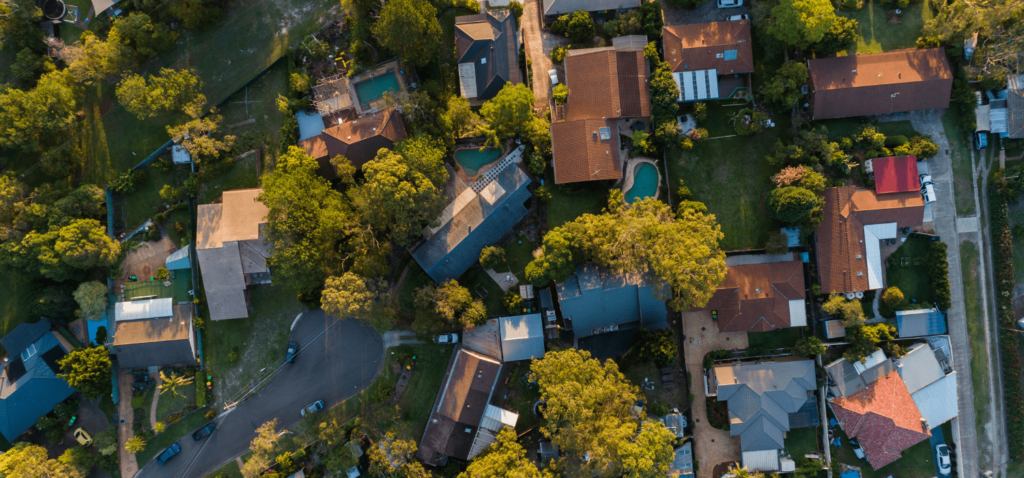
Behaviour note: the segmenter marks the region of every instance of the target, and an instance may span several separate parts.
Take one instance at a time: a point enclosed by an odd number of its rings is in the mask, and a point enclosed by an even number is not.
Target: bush
[[[769,254],[783,254],[788,252],[788,236],[780,230],[781,231],[770,233],[768,240],[765,246],[765,252]]]
[[[149,228],[146,234],[146,240],[148,241],[155,242],[160,240],[162,236],[159,227],[154,225]]]
[[[496,246],[490,246],[485,248],[481,251],[479,260],[482,267],[486,269],[492,269],[500,265],[505,262],[505,250]]]
[[[910,142],[906,136],[900,135],[895,136],[887,137],[884,143],[886,147],[894,148],[895,147],[904,145]]]
[[[239,352],[238,347],[233,347],[229,353],[228,356],[228,360],[231,362],[237,362],[239,359]]]
[[[503,302],[508,312],[514,314],[519,312],[522,306],[523,300],[519,293],[518,288],[513,287],[506,292],[504,296]]]
[[[165,267],[161,267],[157,269],[156,278],[160,280],[165,280],[169,277],[169,273],[167,268]]]
[[[518,26],[521,17],[522,17],[524,9],[523,4],[518,1],[512,0],[508,5],[509,9],[515,17]]]
[[[215,418],[217,416],[217,412],[215,410],[211,409],[206,412],[204,416],[207,420],[211,420]]]
[[[929,250],[927,260],[928,264],[927,269],[930,281],[935,306],[941,310],[947,310],[951,305],[950,285],[948,278],[948,263],[946,253],[947,247],[946,243],[939,241],[932,241],[929,246]]]
[[[564,84],[559,84],[553,88],[553,97],[557,105],[562,105],[566,103],[568,94],[568,87]]]
[[[714,361],[729,358],[732,356],[731,352],[727,350],[720,349],[714,350],[705,355],[704,362],[704,369],[711,369],[714,365]]]
[[[551,58],[554,63],[562,63],[566,57],[568,49],[563,46],[557,46],[551,50]]]
[[[574,43],[585,43],[590,41],[595,35],[595,25],[590,13],[582,10],[578,10],[570,15],[568,21],[566,29],[566,36]]]
[[[818,337],[814,336],[810,336],[798,340],[795,345],[794,350],[797,354],[805,356],[812,356],[821,355],[826,352],[826,348]]]
[[[900,289],[896,287],[890,287],[883,292],[882,300],[887,308],[895,309],[904,299],[904,295]]]
[[[641,327],[634,334],[634,349],[638,360],[642,362],[652,362],[659,367],[663,367],[673,364],[678,353],[677,346],[671,330],[653,332]]]
[[[766,209],[769,216],[783,223],[796,223],[803,219],[818,206],[819,198],[812,192],[803,188],[790,186],[771,190],[766,199]]]
[[[545,185],[541,185],[534,190],[534,196],[542,203],[547,204],[553,198],[549,190]]]

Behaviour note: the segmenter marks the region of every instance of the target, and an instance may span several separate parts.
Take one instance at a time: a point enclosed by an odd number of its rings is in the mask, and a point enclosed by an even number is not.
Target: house
[[[825,201],[822,222],[815,231],[821,290],[826,293],[852,293],[883,288],[883,266],[880,249],[880,240],[896,238],[900,228],[922,225],[924,214],[924,201],[919,191],[904,192],[879,195],[869,190],[857,189],[854,185],[827,189],[823,193]]]
[[[33,324],[22,323],[0,340],[0,344],[8,354],[9,360],[5,361],[0,376],[0,432],[9,442],[13,442],[36,423],[40,417],[49,412],[75,392],[64,379],[57,377],[60,372],[59,362],[74,346],[56,331],[52,330],[49,321],[43,319]]]
[[[323,117],[324,128],[319,135],[300,140],[298,144],[310,156],[317,160],[320,167],[320,174],[329,180],[337,178],[336,168],[330,162],[334,157],[342,156],[348,159],[354,167],[358,168],[375,158],[380,149],[392,149],[396,143],[406,138],[406,131],[400,114],[396,108],[390,108],[379,112],[367,114],[358,118],[349,117],[345,119],[328,116]],[[330,119],[335,119],[338,124],[327,124]]]
[[[749,19],[663,27],[664,57],[672,68],[672,74],[680,91],[679,102],[729,98],[736,89],[747,85],[742,77],[754,71],[750,24]]]
[[[944,313],[935,308],[930,309],[922,309],[899,311],[896,312],[899,337],[903,338],[945,334],[947,332]]]
[[[667,326],[667,309],[662,297],[667,288],[666,284],[653,284],[645,275],[636,273],[621,273],[602,268],[592,263],[577,265],[574,275],[556,284],[557,296],[566,330],[573,332],[577,339],[619,330],[643,327],[653,330]]]
[[[481,14],[456,17],[455,32],[456,54],[458,61],[460,88],[461,95],[469,100],[471,104],[478,105],[494,97],[507,83],[518,84],[522,82],[518,59],[521,42],[516,25],[515,16],[508,10],[489,10]]]
[[[904,356],[894,361],[897,371],[898,371],[929,429],[933,429],[958,416],[958,401],[956,375],[950,359],[941,348],[933,348],[930,344],[922,342],[912,345]]]
[[[1007,103],[1007,137],[1017,139],[1024,138],[1024,75],[1013,75],[1008,78]]]
[[[810,95],[810,108],[813,120],[887,114],[948,107],[952,88],[953,76],[943,48],[895,50],[883,53],[852,55],[808,60]]]
[[[493,358],[459,347],[453,355],[431,412],[417,455],[425,464],[432,466],[444,466],[450,458],[469,461],[497,440],[497,435],[505,426],[514,427],[518,419],[518,414],[490,404],[491,399],[502,367],[501,362]]]
[[[271,256],[270,246],[265,243],[264,229],[268,208],[257,199],[262,189],[255,188],[230,191],[224,191],[222,203],[199,205],[197,209],[197,233],[196,250],[206,292],[211,320],[221,320],[249,317],[245,293],[246,287],[251,284],[270,283],[270,273],[265,260]]]
[[[502,160],[485,177],[458,193],[453,201],[442,211],[438,226],[425,228],[423,232],[424,239],[411,248],[413,257],[430,277],[439,283],[457,278],[478,261],[481,250],[497,242],[515,226],[528,212],[524,204],[531,196],[528,187],[530,179],[522,169],[513,163]]]
[[[868,388],[871,383],[895,370],[894,366],[884,353],[879,349],[862,361],[851,363],[843,359],[836,360],[825,367],[829,395],[835,397],[844,397],[852,395]]]
[[[743,456],[743,465],[752,471],[782,471],[791,467],[791,463],[780,463],[778,451],[785,448],[784,439],[785,433],[796,427],[817,426],[819,422],[814,397],[816,385],[814,361],[805,359],[781,359],[777,361],[752,363],[736,362],[715,366],[710,377],[717,399],[728,403],[731,436],[740,436],[740,446]]]
[[[829,320],[825,322],[825,329],[826,339],[832,339],[841,338],[846,336],[846,330],[845,326],[841,320]]]
[[[612,11],[622,11],[635,8],[639,8],[642,4],[642,0],[543,0],[542,4],[544,19],[545,23],[550,24],[561,15],[570,14],[578,10],[588,11],[594,13],[602,13]]]
[[[728,266],[725,278],[705,307],[692,310],[711,310],[716,315],[720,332],[763,332],[807,325],[803,269],[802,262],[797,259],[784,262]]]
[[[598,180],[617,180],[622,178],[622,165],[626,155],[621,149],[621,140],[618,120],[646,118],[651,114],[648,86],[649,65],[643,54],[643,45],[647,41],[633,41],[632,37],[613,38],[613,47],[569,50],[565,62],[565,83],[568,89],[567,104],[556,107],[552,117],[551,129],[554,177],[556,184]]]
[[[483,324],[464,331],[462,341],[464,347],[479,353],[496,358],[502,362],[510,362],[543,358],[545,354],[544,329],[540,312],[533,314],[504,317],[489,320]]]
[[[865,160],[865,171],[873,174],[876,194],[885,194],[918,191],[921,189],[918,171],[917,159],[915,155],[878,158]]]
[[[673,462],[669,465],[669,472],[668,476],[673,478],[688,477],[694,476],[692,446],[692,441],[688,441],[679,448],[675,450]]]
[[[117,355],[119,366],[126,368],[137,368],[189,364],[196,364],[198,343],[192,320],[192,303],[172,304],[172,298],[162,298],[126,302],[118,302],[115,306],[115,327],[113,336],[112,351]]]

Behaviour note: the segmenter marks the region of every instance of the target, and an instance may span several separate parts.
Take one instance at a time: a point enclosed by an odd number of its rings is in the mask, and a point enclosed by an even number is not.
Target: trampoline
[[[399,85],[397,76],[394,71],[388,71],[385,74],[359,82],[354,85],[356,95],[360,104],[363,109],[368,109],[370,103],[383,97],[385,91],[399,91]]]

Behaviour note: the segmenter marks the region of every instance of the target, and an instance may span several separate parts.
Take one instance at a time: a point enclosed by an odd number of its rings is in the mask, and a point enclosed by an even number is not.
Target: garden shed
[[[900,311],[896,311],[898,332],[900,337],[915,337],[944,334],[947,331],[944,313],[935,308],[923,309]]]

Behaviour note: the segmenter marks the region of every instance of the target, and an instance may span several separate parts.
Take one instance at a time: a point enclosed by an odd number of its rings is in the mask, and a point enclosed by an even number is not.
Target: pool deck
[[[386,107],[384,99],[381,98],[368,102],[369,108],[363,110],[361,101],[358,97],[355,86],[357,83],[382,76],[386,74],[394,74],[397,78],[400,92],[404,92],[408,90],[408,81],[402,73],[402,67],[397,59],[393,59],[375,66],[349,79],[349,91],[352,97],[354,107],[355,107],[359,116],[378,111]]]
[[[482,166],[480,169],[476,170],[476,174],[472,175],[468,175],[464,166],[460,165],[455,158],[455,153],[460,150],[473,149],[477,150],[480,149],[481,145],[473,146],[475,145],[460,146],[455,149],[452,154],[452,158],[458,166],[457,172],[462,180],[469,184],[473,183],[487,171],[493,167],[512,151],[511,142],[507,142],[503,147],[502,154],[493,161]]]
[[[658,186],[653,197],[658,200],[660,193],[660,186],[663,179],[659,168],[655,160],[647,157],[635,157],[627,160],[626,170],[624,175],[622,191],[623,191],[623,199],[625,203],[625,196],[633,185],[635,176],[634,172],[636,167],[640,164],[647,163],[651,164],[655,169],[658,175]]]

